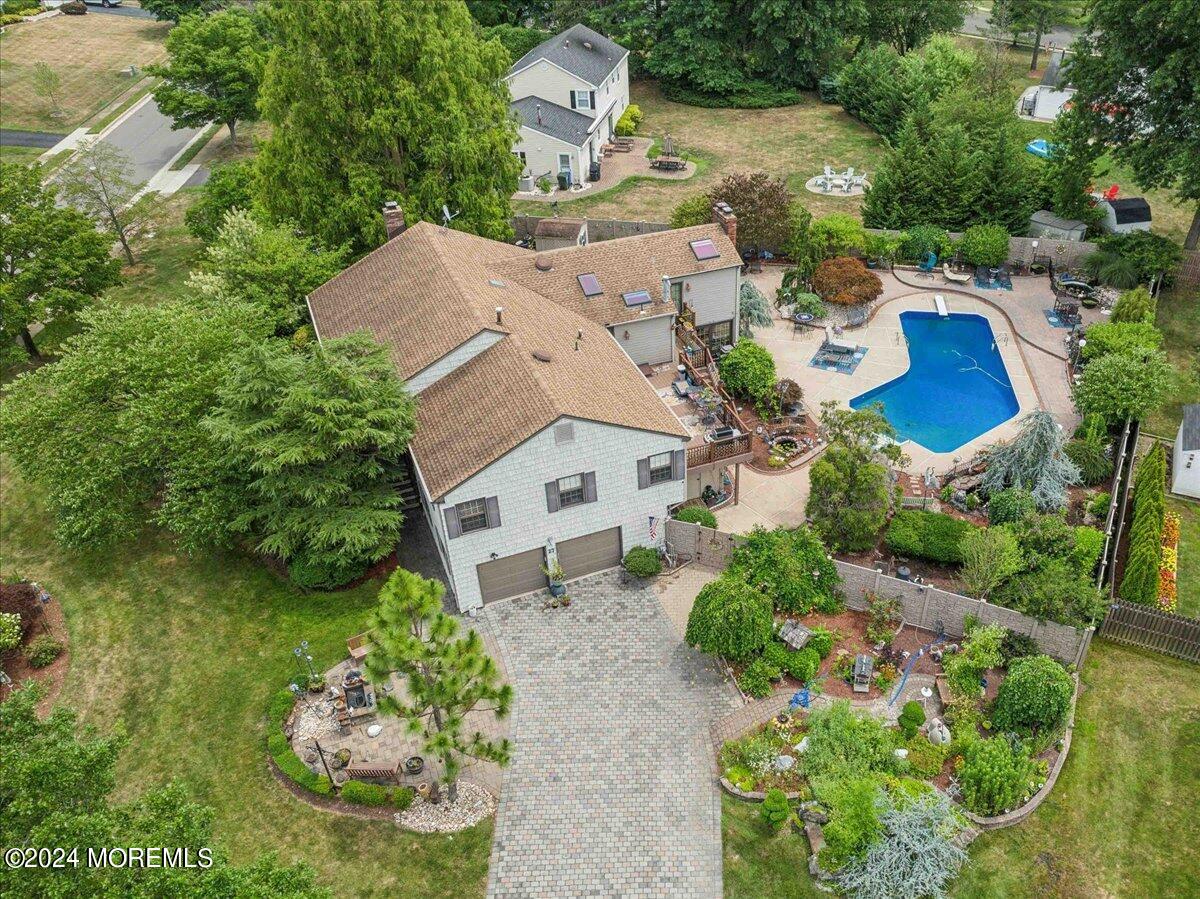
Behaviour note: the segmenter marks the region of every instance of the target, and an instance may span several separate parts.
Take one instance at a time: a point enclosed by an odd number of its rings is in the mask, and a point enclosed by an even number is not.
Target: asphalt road
[[[93,6],[88,4],[88,13],[97,13],[130,17],[147,18],[154,18],[154,14],[146,10],[135,7],[116,7],[106,8],[99,6]]]
[[[1045,47],[1050,44],[1060,48],[1068,47],[1080,32],[1079,28],[1064,26],[1056,26],[1042,38],[1042,46]],[[962,30],[965,34],[986,35],[990,27],[988,21],[989,13],[974,8],[966,16]],[[1032,34],[1024,39],[1032,48]]]
[[[7,129],[0,129],[0,146],[30,147],[47,149],[56,145],[66,135],[43,132]]]
[[[152,98],[104,138],[106,142],[128,154],[133,164],[133,181],[140,185],[147,181],[162,168],[202,129],[198,128],[171,129],[172,120],[159,111],[156,101]]]

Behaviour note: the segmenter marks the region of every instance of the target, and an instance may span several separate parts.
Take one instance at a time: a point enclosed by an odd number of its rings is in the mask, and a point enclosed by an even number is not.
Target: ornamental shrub
[[[1040,648],[1036,640],[1030,636],[1008,629],[1000,646],[1001,664],[1009,668],[1015,660],[1031,656],[1037,656],[1040,652]]]
[[[712,219],[711,203],[707,194],[699,194],[680,201],[674,208],[670,217],[671,227],[676,229],[696,226],[709,223]]]
[[[826,629],[821,627],[815,627],[805,648],[811,648],[817,653],[819,658],[823,659],[827,657],[831,651],[834,643],[834,637],[832,633]]]
[[[814,790],[828,810],[829,820],[822,828],[826,844],[819,855],[819,862],[826,871],[834,872],[863,855],[883,832],[880,816],[884,803],[884,793],[877,779],[869,774],[842,778],[834,776],[822,779],[814,785]]]
[[[770,788],[766,793],[760,808],[760,814],[762,818],[772,829],[777,831],[783,827],[791,817],[792,811],[785,792],[777,788]]]
[[[987,669],[998,666],[1001,660],[1000,649],[1006,630],[996,623],[985,627],[976,627],[964,641],[958,652],[944,656],[943,665],[948,685],[955,696],[975,699],[980,696],[982,675]]]
[[[1065,723],[1074,689],[1073,680],[1058,662],[1046,655],[1036,655],[1014,660],[1000,687],[992,712],[992,720],[996,727],[1005,730],[1029,729],[1033,730],[1054,729]]]
[[[643,118],[643,114],[639,106],[631,103],[626,108],[616,123],[615,128],[617,136],[633,136],[637,131]]]
[[[1005,737],[994,737],[989,739],[972,741],[966,748],[959,777],[964,802],[968,809],[977,814],[988,816],[999,814],[1016,808],[1036,784],[1031,783],[1036,775],[1036,767],[1022,743],[1011,744]]]
[[[884,290],[880,278],[859,260],[844,256],[823,260],[816,268],[812,277],[813,290],[825,301],[843,305],[853,305],[875,301]]]
[[[964,536],[976,528],[970,522],[944,514],[919,510],[901,510],[894,515],[884,536],[889,549],[898,555],[929,560],[945,564],[958,564],[962,562],[961,542]]]
[[[807,646],[802,649],[790,652],[784,663],[781,667],[783,671],[801,683],[808,683],[816,676],[820,665],[820,657],[816,651]]]
[[[1098,529],[1088,526],[1076,526],[1075,531],[1075,548],[1071,558],[1076,568],[1082,576],[1089,577],[1093,574],[1103,548],[1104,540],[1104,534]]]
[[[367,570],[367,564],[360,560],[343,560],[323,555],[311,558],[307,555],[302,554],[291,559],[288,564],[289,576],[296,585],[307,590],[332,589],[343,585],[362,575]]]
[[[909,701],[903,707],[901,713],[898,717],[897,722],[906,739],[911,739],[916,735],[919,729],[925,722],[926,718],[924,710],[919,702]]]
[[[1002,225],[977,225],[969,228],[964,232],[960,245],[960,250],[965,261],[973,265],[999,266],[1008,259],[1009,247],[1009,234]]]
[[[866,247],[867,235],[860,219],[846,213],[832,213],[812,222],[809,232],[809,239],[822,258],[834,256],[843,256],[853,251],[861,251]]]
[[[635,577],[644,578],[654,577],[661,572],[661,561],[656,548],[643,546],[636,546],[628,550],[622,562],[623,566],[627,573]]]
[[[733,552],[728,571],[767,595],[777,610],[806,614],[815,608],[823,611],[832,610],[836,604],[835,592],[840,581],[836,567],[829,557],[824,545],[812,530],[802,526],[794,529],[778,528],[769,531],[757,526]]]
[[[950,252],[951,242],[948,232],[944,229],[930,225],[920,225],[907,229],[899,251],[903,259],[912,262],[921,262],[928,252],[932,251],[940,258],[947,256]]]
[[[1140,286],[1122,292],[1114,306],[1110,320],[1110,324],[1137,323],[1153,326],[1155,321],[1157,300],[1153,297],[1145,286]]]
[[[1093,486],[1106,481],[1112,476],[1114,465],[1108,454],[1108,440],[1082,439],[1075,439],[1068,442],[1064,448],[1065,455],[1079,468],[1081,481],[1086,486]]]
[[[413,791],[406,787],[389,787],[349,779],[341,789],[340,798],[349,803],[375,807],[386,805],[395,805],[402,809],[407,808],[413,800]]]
[[[990,525],[995,525],[1018,522],[1036,511],[1036,504],[1030,493],[1023,489],[1014,487],[997,492],[990,497],[988,504],[988,517]]]
[[[770,599],[743,579],[727,572],[703,587],[697,596],[689,616],[685,636],[686,642],[708,652],[736,661],[749,661],[761,652],[771,638],[773,621]]]
[[[893,754],[897,744],[896,735],[874,716],[855,714],[847,700],[837,700],[830,706],[812,711],[808,716],[807,748],[800,761],[804,773],[811,781],[828,776],[832,779],[873,773],[894,774],[902,770],[903,762]],[[824,796],[818,788],[817,795],[824,800]]]
[[[702,506],[686,506],[676,511],[672,517],[678,521],[695,524],[705,527],[715,529],[717,525],[716,517],[712,511]]]
[[[40,668],[48,666],[56,660],[63,650],[62,644],[49,634],[41,634],[35,638],[22,650],[25,657],[34,668]]]
[[[727,389],[733,394],[757,403],[767,399],[777,380],[775,361],[768,349],[743,336],[733,349],[719,360],[718,365],[720,376]]]
[[[15,648],[20,645],[23,635],[20,615],[16,613],[0,613],[0,651],[7,651]]]
[[[1086,340],[1082,349],[1082,357],[1086,362],[1114,352],[1123,352],[1160,349],[1163,341],[1163,335],[1153,323],[1144,321],[1108,321],[1097,323],[1088,328],[1084,335]]]
[[[914,735],[904,744],[908,750],[907,762],[912,775],[924,779],[929,779],[937,776],[941,771],[949,752],[949,747],[945,744],[940,745],[932,744],[924,735]]]
[[[1104,520],[1107,515],[1108,509],[1111,503],[1112,495],[1106,491],[1102,491],[1094,496],[1087,505],[1088,514],[1093,518],[1099,520]]]
[[[1119,592],[1122,599],[1143,604],[1152,604],[1157,600],[1162,538],[1165,516],[1166,458],[1162,445],[1156,442],[1153,448],[1138,464],[1134,477],[1134,501],[1132,521],[1129,532],[1129,551]]]
[[[772,674],[777,675],[778,670],[773,668],[765,659],[760,658],[751,663],[739,677],[737,683],[742,692],[753,698],[764,698],[772,693]]]

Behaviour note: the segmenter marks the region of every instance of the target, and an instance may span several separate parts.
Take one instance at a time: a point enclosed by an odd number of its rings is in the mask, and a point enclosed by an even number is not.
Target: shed
[[[1150,230],[1152,217],[1149,203],[1142,197],[1129,197],[1102,201],[1098,204],[1105,216],[1100,225],[1110,233],[1126,233],[1136,230]]]
[[[543,218],[534,226],[533,233],[536,251],[544,251],[566,247],[585,246],[588,242],[587,219],[561,218]]]
[[[1048,238],[1056,240],[1083,241],[1087,228],[1085,222],[1063,218],[1047,210],[1039,210],[1031,215],[1028,236],[1034,238]]]
[[[1183,416],[1172,451],[1172,492],[1181,495],[1200,498],[1200,404],[1190,404],[1183,407]]]

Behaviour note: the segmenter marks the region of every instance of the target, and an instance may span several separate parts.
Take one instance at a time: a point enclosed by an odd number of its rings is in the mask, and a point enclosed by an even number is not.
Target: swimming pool
[[[900,314],[901,326],[908,343],[910,367],[904,374],[850,400],[850,406],[855,409],[882,401],[885,415],[898,432],[900,440],[911,440],[934,452],[950,452],[1014,416],[1020,408],[988,320],[978,314],[952,313],[943,319],[935,312],[907,311]]]

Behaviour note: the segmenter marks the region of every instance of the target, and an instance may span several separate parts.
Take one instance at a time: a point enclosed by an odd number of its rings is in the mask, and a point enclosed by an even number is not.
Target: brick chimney
[[[402,209],[396,201],[388,200],[383,204],[382,211],[388,241],[404,232],[407,227],[405,217]]]
[[[732,243],[737,247],[737,218],[732,209],[727,203],[719,202],[712,207],[713,222],[721,226]]]

